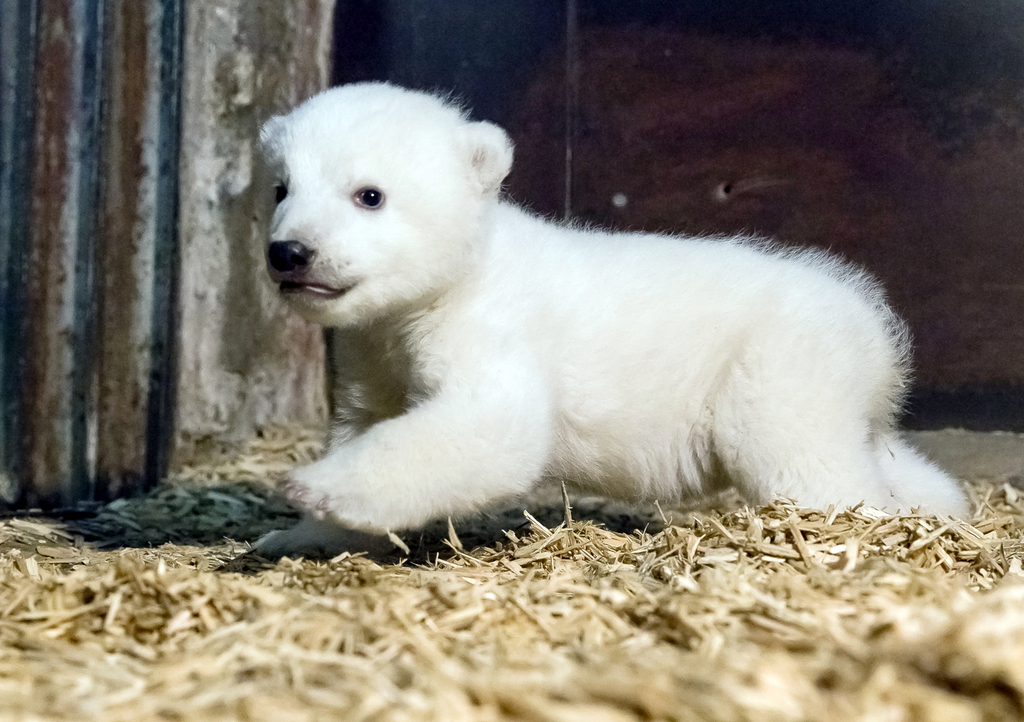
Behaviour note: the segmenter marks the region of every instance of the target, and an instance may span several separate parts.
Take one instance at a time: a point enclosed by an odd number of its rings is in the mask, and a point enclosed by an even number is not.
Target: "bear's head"
[[[269,274],[289,303],[307,319],[326,325],[348,326],[378,320],[428,307],[464,276],[476,257],[488,209],[493,207],[512,162],[512,144],[503,130],[493,124],[470,121],[458,106],[434,96],[378,82],[337,87],[315,96],[286,115],[272,118],[262,128],[261,141],[265,156],[277,175],[275,210],[266,251]]]

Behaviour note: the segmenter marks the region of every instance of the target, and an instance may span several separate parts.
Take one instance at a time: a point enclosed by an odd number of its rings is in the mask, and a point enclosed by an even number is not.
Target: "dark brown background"
[[[574,23],[568,5],[525,2],[510,12],[508,3],[486,2],[435,14],[430,0],[409,3],[349,3],[339,10],[337,80],[380,78],[415,86],[455,88],[466,96],[479,115],[505,124],[516,142],[518,157],[508,186],[513,197],[546,215],[563,216],[567,189],[572,217],[614,227],[692,233],[751,233],[774,237],[784,244],[828,248],[878,275],[915,335],[917,382],[909,424],[1020,427],[1024,422],[1024,125],[1024,9],[1010,2],[863,2],[852,7],[807,0],[772,5],[730,0],[713,3],[579,2]],[[566,148],[573,156],[567,184]],[[374,23],[355,24],[361,13]]]

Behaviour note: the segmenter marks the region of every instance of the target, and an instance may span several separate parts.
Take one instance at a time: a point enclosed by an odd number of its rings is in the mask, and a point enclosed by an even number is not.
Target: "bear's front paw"
[[[401,489],[390,488],[372,475],[353,466],[343,454],[336,451],[317,462],[292,470],[278,488],[287,499],[311,517],[321,519],[332,518],[355,528],[406,528],[408,520],[401,515],[396,518],[394,510],[408,501],[400,493]]]
[[[294,469],[280,486],[280,491],[290,503],[304,510],[316,518],[320,519],[338,509],[332,501],[332,495],[327,489],[323,488],[323,474],[315,469],[315,465]]]
[[[289,502],[317,518],[323,518],[331,511],[330,498],[325,494],[317,494],[307,486],[293,479],[287,479],[281,487],[281,492]]]

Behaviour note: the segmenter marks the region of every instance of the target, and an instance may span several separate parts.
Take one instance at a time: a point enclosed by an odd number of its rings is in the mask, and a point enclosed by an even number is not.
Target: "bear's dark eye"
[[[375,209],[381,206],[384,201],[384,194],[378,189],[372,187],[368,187],[359,190],[354,194],[354,198],[357,203],[362,206],[369,209]]]
[[[275,185],[275,201],[278,205],[286,198],[288,194],[287,186],[283,183],[279,183]]]

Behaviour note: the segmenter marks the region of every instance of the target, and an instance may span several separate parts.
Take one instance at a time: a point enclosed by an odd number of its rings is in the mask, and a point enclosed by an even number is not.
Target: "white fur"
[[[381,530],[414,527],[434,517],[468,512],[546,480],[565,479],[581,490],[633,500],[685,501],[734,485],[754,504],[780,494],[810,506],[869,504],[892,510],[921,506],[936,513],[966,516],[969,506],[957,483],[896,438],[892,424],[907,383],[907,337],[903,326],[887,307],[879,289],[867,276],[822,253],[783,251],[740,238],[706,239],[606,232],[546,222],[498,198],[498,189],[511,164],[511,144],[501,128],[467,120],[462,111],[439,98],[383,84],[360,84],[331,89],[264,127],[263,146],[289,188],[274,217],[271,240],[299,240],[316,251],[309,278],[333,288],[351,288],[338,300],[289,295],[298,313],[339,330],[342,342],[340,410],[331,451],[320,461],[293,471],[291,496],[353,527]],[[382,189],[386,202],[374,211],[355,204],[353,194],[367,185]]]

